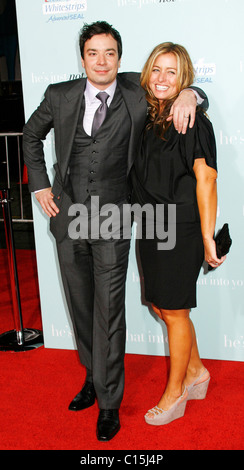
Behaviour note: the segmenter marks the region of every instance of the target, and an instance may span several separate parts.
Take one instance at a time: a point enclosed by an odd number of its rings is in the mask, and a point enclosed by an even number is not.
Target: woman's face
[[[154,64],[149,81],[149,87],[152,92],[156,98],[160,101],[164,100],[169,99],[174,96],[177,92],[177,60],[176,56],[172,53],[165,53],[167,54],[162,54],[157,57]]]

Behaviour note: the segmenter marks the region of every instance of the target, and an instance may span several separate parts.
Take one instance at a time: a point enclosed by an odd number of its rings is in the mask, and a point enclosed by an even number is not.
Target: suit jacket
[[[67,231],[67,225],[70,220],[67,214],[69,206],[72,202],[64,190],[67,171],[81,106],[86,82],[85,78],[51,85],[46,89],[44,100],[30,118],[24,127],[23,134],[23,141],[24,159],[28,169],[29,190],[34,191],[51,186],[46,169],[43,146],[43,142],[50,130],[54,127],[55,149],[57,162],[54,166],[55,172],[55,178],[52,187],[53,193],[56,197],[55,201],[61,210],[56,218],[51,218],[51,230],[57,240],[61,240],[65,234],[64,227]],[[116,77],[131,119],[131,130],[129,139],[128,158],[128,175],[134,160],[138,141],[145,123],[147,107],[144,90],[141,88],[139,80],[140,75],[136,73],[121,73]]]
[[[61,183],[64,184],[70,158],[73,141],[75,134],[82,100],[86,82],[86,79],[80,79],[72,81],[60,83],[49,86],[45,93],[45,98],[37,109],[32,115],[24,127],[23,134],[23,139],[24,159],[28,169],[29,188],[31,192],[51,186],[46,169],[42,140],[44,140],[51,129],[54,128],[55,138],[55,149],[57,162],[54,166],[56,171],[56,176]],[[145,99],[145,92],[140,86],[138,73],[122,73],[117,76],[118,82],[132,122],[129,144],[128,159],[128,174],[134,161],[136,146],[145,122],[147,105]]]

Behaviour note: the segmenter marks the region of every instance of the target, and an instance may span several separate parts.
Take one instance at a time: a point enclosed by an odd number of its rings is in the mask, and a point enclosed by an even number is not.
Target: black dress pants
[[[73,325],[79,355],[81,362],[88,370],[92,371],[93,381],[100,409],[119,409],[124,389],[124,361],[126,330],[125,321],[125,287],[130,243],[130,239],[84,239],[72,240],[67,236],[63,241],[57,244],[60,267],[66,299]]]

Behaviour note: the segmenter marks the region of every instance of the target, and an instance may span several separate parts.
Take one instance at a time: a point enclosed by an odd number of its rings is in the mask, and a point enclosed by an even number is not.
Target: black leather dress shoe
[[[108,441],[110,440],[116,435],[120,428],[119,413],[117,409],[107,410],[101,409],[99,415],[97,425],[97,436],[98,440],[103,441]]]
[[[96,395],[94,387],[92,383],[90,382],[86,382],[83,387],[81,391],[77,394],[70,404],[69,406],[69,410],[76,411],[82,410],[88,408],[94,404],[95,402]]]

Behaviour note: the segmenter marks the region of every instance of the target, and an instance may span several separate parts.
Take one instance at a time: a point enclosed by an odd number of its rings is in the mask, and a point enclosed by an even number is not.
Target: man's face
[[[100,35],[95,35],[90,39],[86,41],[84,48],[84,59],[81,59],[82,65],[85,69],[88,79],[92,85],[101,90],[103,90],[113,83],[116,78],[118,70],[121,62],[118,57],[118,51],[117,42],[111,35],[99,34]]]

